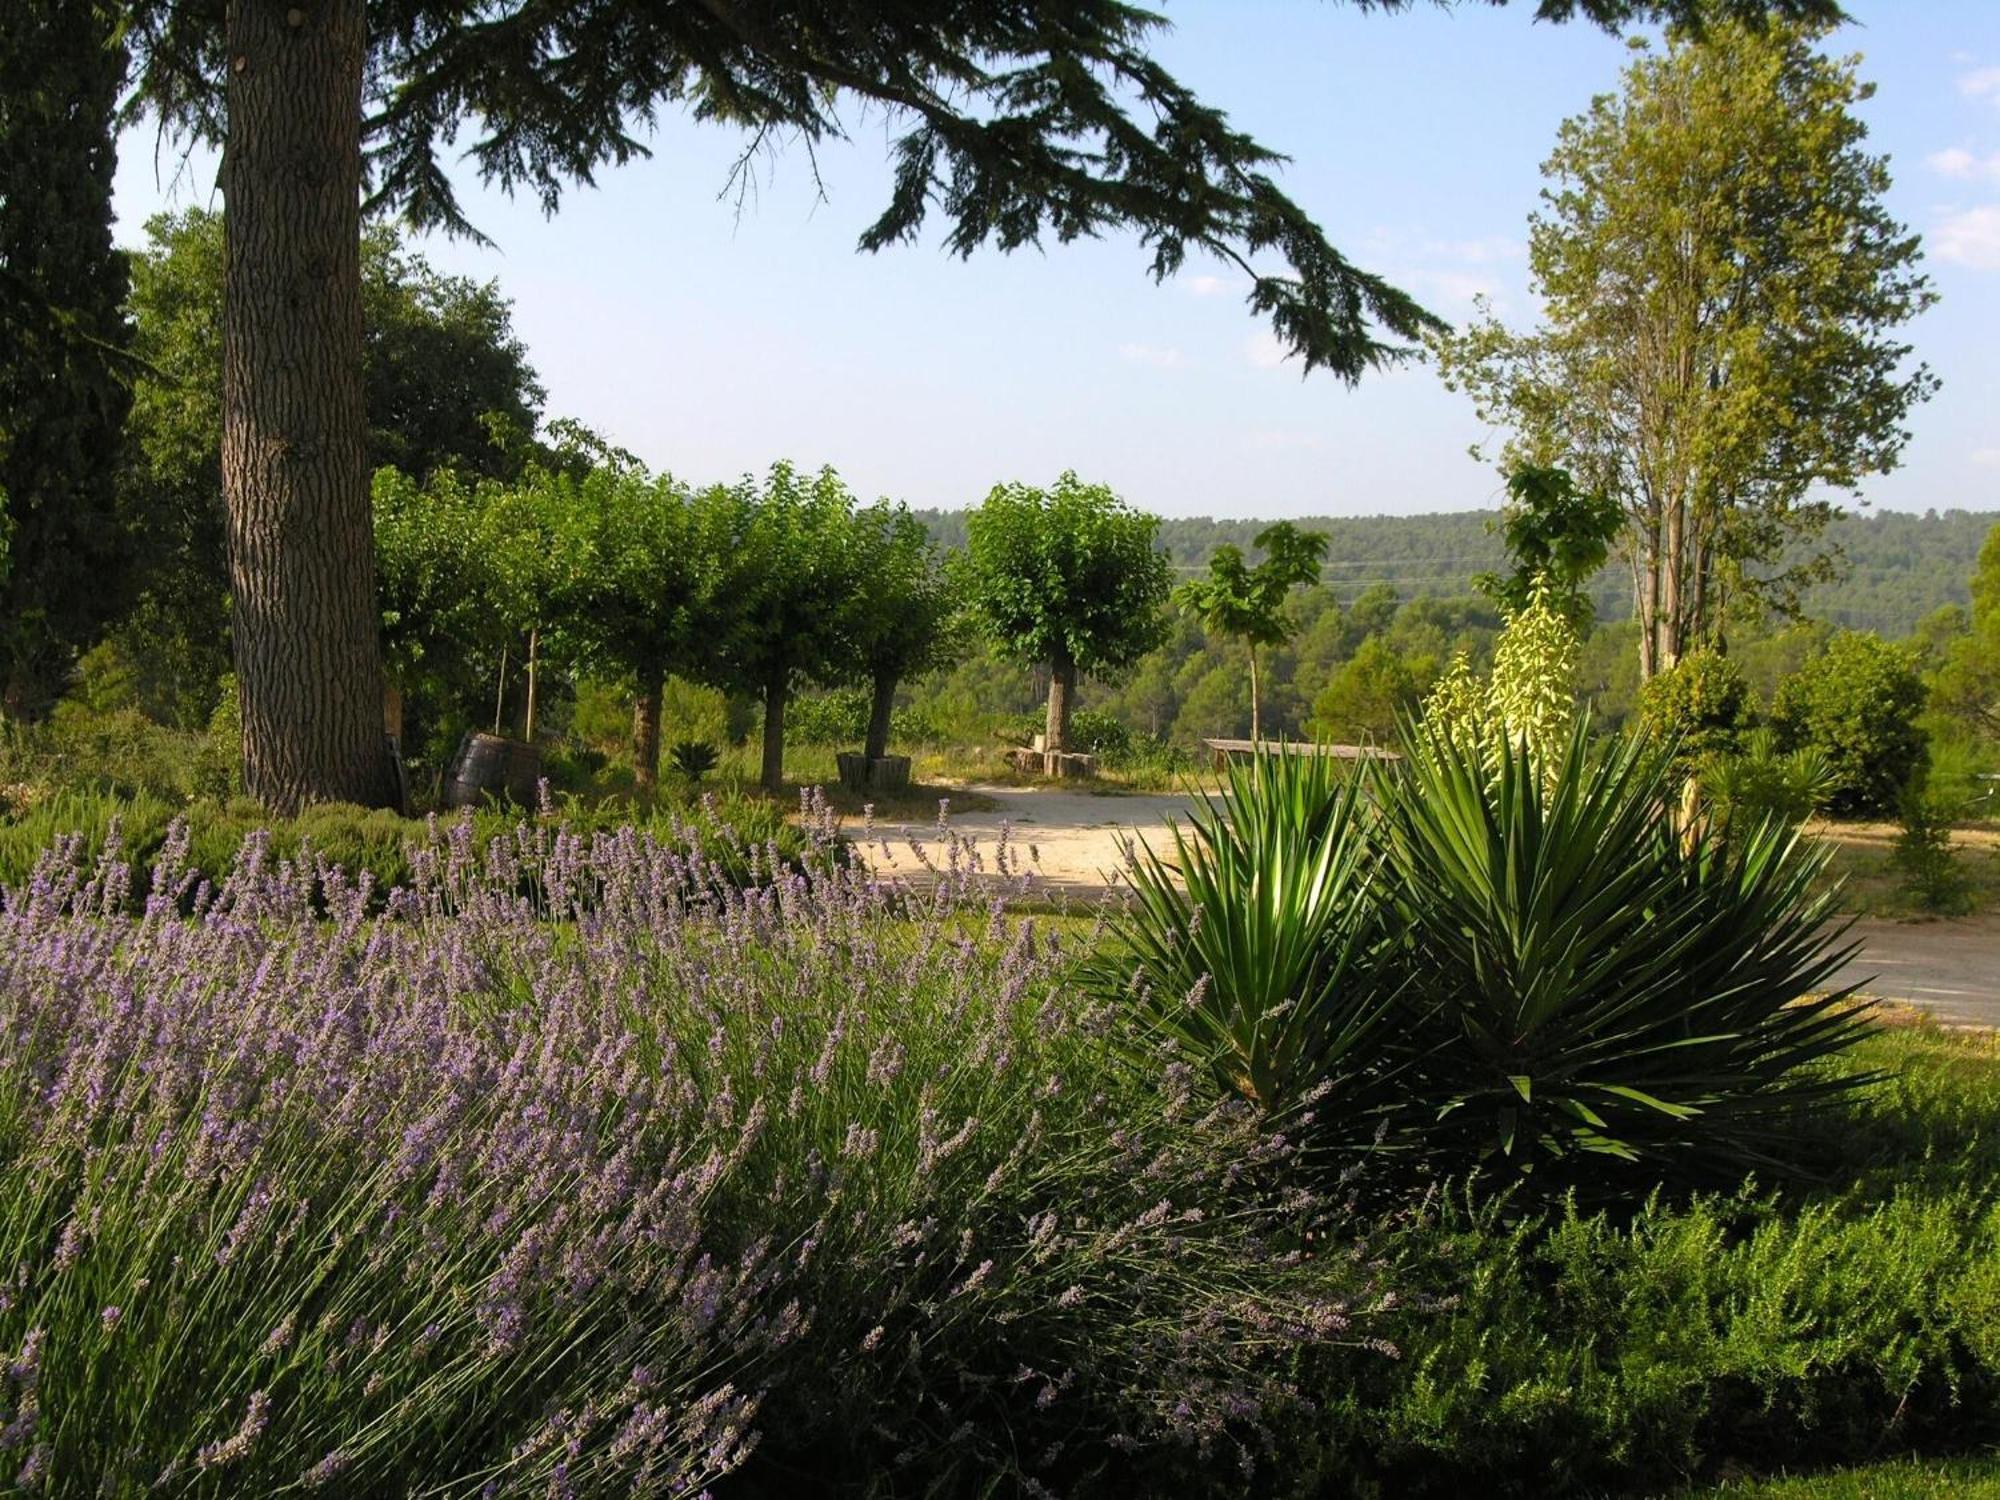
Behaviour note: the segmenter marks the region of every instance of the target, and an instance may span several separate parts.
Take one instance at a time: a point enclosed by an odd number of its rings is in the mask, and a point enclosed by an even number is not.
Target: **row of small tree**
[[[594,463],[532,468],[518,483],[470,482],[447,470],[421,485],[391,468],[375,481],[375,522],[392,729],[402,686],[495,661],[496,719],[510,693],[525,692],[524,733],[533,738],[540,676],[549,660],[629,686],[634,702],[632,751],[638,785],[649,791],[658,779],[662,686],[670,674],[758,697],[764,706],[762,781],[780,786],[786,701],[798,683],[869,684],[876,694],[867,753],[882,755],[896,685],[951,652],[955,607],[949,581],[921,523],[898,505],[860,506],[832,469],[809,474],[781,462],[763,479],[695,488],[602,451]]]

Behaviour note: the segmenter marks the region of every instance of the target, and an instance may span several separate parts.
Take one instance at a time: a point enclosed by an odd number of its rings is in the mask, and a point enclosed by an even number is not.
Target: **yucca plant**
[[[1825,858],[1776,820],[1683,830],[1667,814],[1674,792],[1670,755],[1645,736],[1593,743],[1585,719],[1543,752],[1500,735],[1481,745],[1436,727],[1412,726],[1406,761],[1378,779],[1395,912],[1414,976],[1436,1003],[1444,1037],[1425,1060],[1425,1093],[1439,1105],[1433,1142],[1520,1167],[1604,1155],[1700,1173],[1772,1162],[1790,1112],[1835,1100],[1865,1079],[1810,1066],[1856,1041],[1868,1028],[1843,991],[1818,995],[1854,950],[1839,943],[1832,895],[1816,882]]]
[[[670,762],[673,768],[690,786],[699,785],[703,778],[717,766],[720,752],[712,742],[688,740],[675,743],[670,752]]]
[[[1388,964],[1371,881],[1370,814],[1354,779],[1329,758],[1260,753],[1231,765],[1220,801],[1204,798],[1186,827],[1172,827],[1170,849],[1157,851],[1143,841],[1134,851],[1130,874],[1136,899],[1113,924],[1112,939],[1090,971],[1101,987],[1149,1011],[1158,1032],[1219,1083],[1267,1114],[1283,1116],[1323,1093],[1320,1119],[1368,1136],[1392,1099],[1393,1049],[1386,1046],[1390,1008],[1397,986]]]

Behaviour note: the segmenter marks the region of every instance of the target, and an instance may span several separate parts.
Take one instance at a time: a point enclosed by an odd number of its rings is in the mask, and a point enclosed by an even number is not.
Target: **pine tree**
[[[126,267],[110,236],[115,114],[126,67],[125,53],[113,43],[113,17],[95,0],[46,0],[40,4],[0,6],[0,509],[0,709],[7,717],[36,716],[59,693],[78,648],[88,644],[119,602],[123,564],[114,488],[120,433],[130,401],[124,368]]]

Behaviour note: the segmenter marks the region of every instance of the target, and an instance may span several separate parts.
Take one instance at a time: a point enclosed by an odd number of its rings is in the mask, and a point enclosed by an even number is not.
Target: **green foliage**
[[[1969,880],[1956,861],[1951,835],[1954,811],[1929,785],[1928,777],[1918,776],[1905,788],[1899,806],[1901,824],[1892,860],[1904,879],[1907,892],[1920,909],[1942,915],[1960,915],[1972,909],[1972,894]]]
[[[132,333],[122,310],[129,272],[111,237],[116,115],[127,59],[115,40],[115,17],[95,0],[52,0],[0,8],[0,268],[0,717],[39,717],[59,695],[72,660],[126,601],[130,554],[117,513],[115,484],[121,426],[130,405],[128,349]]]
[[[1239,550],[1225,543],[1210,560],[1208,577],[1187,581],[1175,593],[1181,609],[1200,617],[1210,632],[1243,640],[1249,654],[1251,681],[1251,738],[1262,739],[1258,649],[1281,644],[1292,634],[1293,624],[1285,609],[1293,588],[1318,583],[1327,540],[1322,534],[1301,530],[1289,522],[1278,522],[1259,533],[1255,543],[1266,555],[1255,567],[1247,567]]]
[[[1694,767],[1703,796],[1725,821],[1754,822],[1770,819],[1785,827],[1796,827],[1825,808],[1833,793],[1836,779],[1832,764],[1821,750],[1809,744],[1789,751],[1779,751],[1775,734],[1767,728],[1751,731],[1736,750],[1710,753]]]
[[[1970,586],[1971,608],[1964,633],[1944,646],[1932,684],[1932,701],[1943,712],[1986,736],[2000,737],[2000,525],[1994,526],[1981,549]]]
[[[1093,978],[1103,993],[1119,994],[1190,1063],[1266,1114],[1288,1118],[1311,1106],[1322,1134],[1350,1143],[1367,1143],[1400,1093],[1390,1033],[1407,1022],[1390,1011],[1396,992],[1380,919],[1383,903],[1371,884],[1373,865],[1359,783],[1330,758],[1260,752],[1231,766],[1222,800],[1195,808],[1188,830],[1172,829],[1170,850],[1136,849],[1130,874],[1137,901],[1112,923],[1112,945],[1096,963]]]
[[[680,741],[673,746],[670,755],[670,763],[677,774],[691,786],[698,785],[709,772],[713,771],[719,760],[720,752],[711,741]]]
[[[1067,663],[1085,673],[1128,666],[1159,640],[1170,575],[1165,558],[1153,547],[1158,519],[1131,509],[1104,486],[1087,484],[1066,471],[1049,491],[1018,484],[998,485],[969,519],[964,572],[968,598],[1002,648],[1025,664]]]
[[[1836,995],[1807,1001],[1849,957],[1826,931],[1834,900],[1817,886],[1823,856],[1807,852],[1790,831],[1767,823],[1731,832],[1678,831],[1659,814],[1674,790],[1667,759],[1640,736],[1593,744],[1583,720],[1552,746],[1504,735],[1484,744],[1427,720],[1406,742],[1406,760],[1381,780],[1390,891],[1418,982],[1443,1016],[1444,1040],[1427,1062],[1429,1095],[1442,1106],[1437,1138],[1520,1171],[1548,1168],[1602,1184],[1650,1184],[1660,1173],[1721,1174],[1770,1160],[1798,1108],[1823,1106],[1849,1087],[1807,1066],[1853,1043],[1865,1030]]]
[[[1508,462],[1559,466],[1626,509],[1640,565],[1641,655],[1649,671],[1714,637],[1730,610],[1794,609],[1802,591],[1836,571],[1822,538],[1838,507],[1827,496],[1896,466],[1908,437],[1907,414],[1937,387],[1928,368],[1908,364],[1900,329],[1935,300],[1919,263],[1919,240],[1887,212],[1888,160],[1868,153],[1857,60],[1822,54],[1823,25],[1732,23],[1668,33],[1663,45],[1638,49],[1619,89],[1564,123],[1545,169],[1545,211],[1530,219],[1530,267],[1547,326],[1521,335],[1487,315],[1439,345],[1446,380],[1472,394],[1482,419],[1509,429]]]
[[[1437,673],[1436,662],[1427,656],[1412,659],[1395,650],[1382,636],[1369,636],[1314,700],[1312,728],[1316,737],[1329,740],[1368,743],[1392,739],[1399,722],[1419,705]]]
[[[121,502],[138,549],[150,629],[137,635],[150,676],[182,672],[210,685],[229,669],[227,590],[221,481],[222,304],[225,272],[222,215],[192,208],[148,220],[145,244],[133,258],[134,353],[144,362],[136,379]],[[511,324],[511,307],[495,285],[440,274],[386,227],[370,227],[361,246],[366,455],[371,471],[393,465],[415,493],[442,507],[448,494],[443,470],[462,475],[450,492],[470,498],[484,479],[513,480],[530,459],[552,457],[532,442],[544,395]],[[406,610],[414,595],[396,591],[385,601],[391,653],[447,637],[445,628],[429,629]],[[469,550],[471,537],[438,533],[429,544]],[[454,601],[442,595],[426,601],[425,611],[449,608]],[[419,558],[396,555],[389,562],[419,566]],[[378,548],[383,542],[377,493]]]
[[[1835,634],[1823,652],[1779,684],[1770,716],[1781,749],[1813,748],[1826,757],[1835,778],[1827,806],[1843,817],[1893,811],[1901,792],[1924,762],[1926,738],[1917,720],[1925,705],[1925,689],[1910,651],[1857,631]]]
[[[1624,512],[1618,501],[1608,495],[1579,490],[1566,469],[1517,464],[1507,478],[1509,501],[1501,516],[1500,531],[1514,565],[1510,577],[1484,574],[1473,581],[1512,613],[1528,607],[1537,586],[1546,586],[1580,631],[1589,628],[1593,611],[1586,585],[1605,565],[1611,544],[1624,529]]]
[[[1709,755],[1726,755],[1736,750],[1752,716],[1749,687],[1741,668],[1729,657],[1705,647],[1692,652],[1643,683],[1638,700],[1638,720],[1656,739],[1677,742],[1682,759],[1689,764]]]
[[[1812,1187],[1780,1195],[1753,1183],[1683,1203],[1656,1197],[1635,1214],[1522,1213],[1518,1201],[1476,1201],[1456,1192],[1389,1226],[1377,1246],[1387,1277],[1411,1299],[1390,1334],[1402,1356],[1394,1365],[1361,1368],[1319,1423],[1320,1464],[1302,1462],[1301,1493],[1366,1496],[1679,1494],[1696,1477],[1824,1467],[1892,1452],[1956,1452],[2000,1439],[2000,1054],[1989,1037],[1918,1027],[1879,1033],[1838,1066],[1885,1076],[1814,1142],[1820,1176]],[[1827,1494],[1896,1493],[1863,1488]]]

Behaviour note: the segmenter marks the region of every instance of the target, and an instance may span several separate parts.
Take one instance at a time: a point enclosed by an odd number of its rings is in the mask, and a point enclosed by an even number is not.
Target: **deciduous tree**
[[[1255,567],[1247,566],[1239,549],[1225,543],[1210,560],[1208,576],[1185,583],[1178,592],[1182,607],[1201,618],[1208,630],[1242,640],[1247,648],[1250,671],[1251,740],[1261,739],[1259,667],[1259,648],[1282,644],[1294,631],[1285,607],[1293,586],[1317,584],[1327,541],[1322,533],[1301,530],[1290,522],[1278,522],[1259,534],[1254,543],[1266,555]]]
[[[1003,651],[1026,664],[1048,666],[1050,677],[1045,745],[1052,754],[1065,751],[1078,673],[1129,666],[1161,640],[1163,607],[1170,593],[1170,566],[1155,546],[1158,518],[1131,509],[1106,486],[1087,484],[1068,471],[1047,491],[1016,483],[997,486],[969,518],[964,574],[967,596]]]
[[[854,518],[857,571],[850,592],[843,653],[851,653],[851,668],[870,691],[871,701],[863,754],[871,760],[886,755],[896,690],[901,681],[950,663],[963,651],[962,633],[956,627],[960,609],[959,597],[924,526],[903,506],[881,503],[859,512]]]
[[[1908,414],[1936,385],[1895,332],[1933,300],[1918,266],[1919,242],[1886,211],[1887,159],[1866,151],[1866,129],[1855,110],[1873,91],[1857,77],[1858,60],[1824,56],[1816,27],[1727,24],[1698,36],[1679,29],[1629,64],[1620,90],[1564,124],[1544,171],[1551,182],[1530,228],[1532,283],[1548,314],[1544,328],[1519,334],[1489,316],[1439,346],[1448,380],[1471,391],[1484,419],[1510,427],[1509,462],[1568,469],[1585,488],[1623,504],[1645,676],[1716,636],[1728,601],[1791,608],[1801,587],[1829,576],[1833,559],[1809,546],[1839,511],[1827,492],[1853,489],[1899,462]]]

